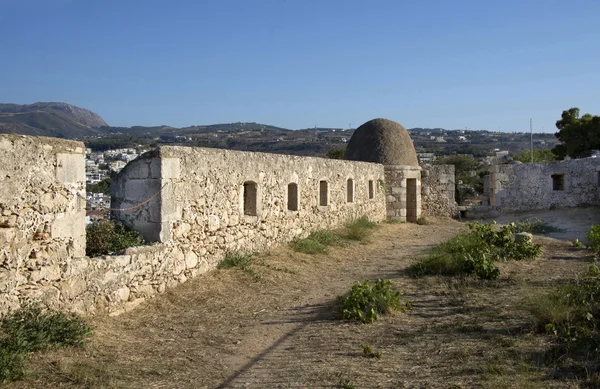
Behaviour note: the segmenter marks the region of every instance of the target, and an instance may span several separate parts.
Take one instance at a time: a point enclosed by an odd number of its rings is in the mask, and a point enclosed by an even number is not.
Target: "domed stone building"
[[[396,122],[386,119],[378,118],[369,121],[357,128],[348,144],[345,155],[345,159],[359,161],[379,163],[384,165],[385,175],[386,209],[388,219],[402,221],[416,222],[421,214],[421,171],[414,146],[409,134],[403,126]]]

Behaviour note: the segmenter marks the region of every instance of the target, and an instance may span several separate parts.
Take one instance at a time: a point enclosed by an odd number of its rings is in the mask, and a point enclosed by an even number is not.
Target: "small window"
[[[354,194],[354,188],[353,181],[352,179],[348,179],[347,182],[347,201],[348,203],[352,203],[353,202]]]
[[[564,174],[555,174],[551,176],[552,178],[552,189],[555,191],[563,191],[565,188]]]
[[[373,199],[374,197],[374,184],[373,180],[369,180],[368,185],[368,191],[369,199]]]
[[[320,181],[319,184],[319,205],[322,206],[327,206],[328,204],[328,185],[327,181]]]
[[[293,211],[298,211],[299,208],[298,203],[298,187],[296,183],[289,183],[288,186],[287,207],[288,210]]]
[[[250,181],[244,183],[243,199],[244,201],[244,215],[257,216],[257,183]]]

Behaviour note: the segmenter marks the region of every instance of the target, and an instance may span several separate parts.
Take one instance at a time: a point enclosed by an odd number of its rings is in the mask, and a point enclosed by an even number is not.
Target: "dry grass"
[[[570,249],[570,242],[545,239],[543,257],[537,261],[499,263],[502,277],[494,282],[469,278],[426,277],[412,280],[404,270],[432,246],[464,230],[464,225],[453,221],[432,220],[430,225],[384,224],[374,231],[369,244],[354,243],[330,247],[328,255],[308,255],[283,247],[257,256],[251,263],[259,278],[234,268],[209,272],[158,297],[131,313],[115,318],[94,318],[95,338],[80,351],[54,351],[35,357],[32,362],[38,375],[8,386],[12,388],[214,388],[337,387],[346,380],[358,388],[579,388],[582,384],[571,376],[558,376],[558,366],[547,363],[548,338],[530,332],[531,321],[524,307],[525,299],[566,281],[585,269],[586,251]],[[357,279],[389,278],[413,303],[414,309],[408,314],[386,316],[374,324],[364,325],[336,320],[336,296],[344,293]],[[363,357],[362,343],[381,353],[381,359]]]

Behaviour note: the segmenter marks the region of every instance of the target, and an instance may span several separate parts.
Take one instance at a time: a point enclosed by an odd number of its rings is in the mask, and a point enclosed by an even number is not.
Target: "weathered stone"
[[[532,242],[533,240],[533,234],[525,232],[522,232],[514,234],[514,239],[516,244],[523,242],[523,241],[527,241]]]

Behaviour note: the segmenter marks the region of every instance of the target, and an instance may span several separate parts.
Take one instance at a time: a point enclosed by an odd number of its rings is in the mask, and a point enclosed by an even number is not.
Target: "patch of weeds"
[[[92,257],[111,254],[119,252],[129,247],[145,245],[146,243],[138,231],[132,230],[123,224],[110,220],[102,220],[102,221],[88,225],[86,229],[86,255]]]
[[[273,265],[264,263],[260,265],[263,266],[269,269],[276,271],[278,271],[290,274],[296,274],[299,272],[296,270],[292,269],[275,265]]]
[[[600,377],[600,312],[600,269],[595,261],[584,275],[555,290],[549,294],[538,297],[530,301],[529,308],[534,318],[534,328],[537,332],[546,333],[554,338],[555,344],[548,354],[551,364],[558,364],[563,365],[569,360],[571,370],[580,370],[585,372],[585,376],[575,373],[581,379],[592,379],[589,377]]]
[[[355,386],[351,380],[347,379],[342,379],[339,384],[340,388],[345,389],[355,389]]]
[[[377,225],[376,223],[372,222],[365,216],[359,218],[352,221],[345,226],[345,232],[344,236],[346,239],[358,241],[366,241],[371,234],[371,230],[375,228]]]
[[[327,230],[319,230],[310,234],[308,237],[300,239],[295,239],[291,242],[291,246],[294,251],[310,254],[323,254],[327,252],[327,247],[331,245],[340,244],[341,241],[338,235],[331,231]]]
[[[467,223],[470,232],[462,233],[435,247],[432,253],[410,266],[408,270],[413,276],[432,275],[439,275],[452,276],[466,274],[474,274],[481,279],[490,280],[498,278],[500,273],[493,261],[513,259],[511,260],[533,259],[541,254],[541,245],[532,243],[529,239],[516,243],[512,234],[510,225],[495,230],[493,224]]]
[[[251,276],[256,278],[258,275],[255,270],[250,266],[256,254],[254,253],[230,252],[217,264],[217,269],[239,268]]]
[[[596,255],[600,255],[600,225],[593,225],[592,224],[591,229],[587,234],[586,232],[586,238],[589,243],[589,247],[593,250]]]
[[[403,303],[401,300],[402,293],[394,288],[390,280],[379,279],[372,284],[368,279],[361,282],[355,282],[347,296],[338,296],[337,300],[342,303],[340,310],[343,319],[355,320],[359,320],[365,323],[370,323],[378,319],[381,314],[388,314],[394,311],[401,311],[413,308],[410,302]]]
[[[25,363],[28,359],[28,353],[47,349],[79,346],[86,342],[91,335],[92,329],[77,316],[60,312],[46,311],[36,304],[27,304],[17,311],[3,318],[0,324],[1,335],[0,340],[0,382],[5,383],[23,378],[29,372],[25,367]]]
[[[511,232],[516,233],[524,232],[535,233],[542,233],[540,234],[555,232],[565,232],[565,230],[561,228],[556,227],[544,221],[537,218],[531,218],[513,223],[509,223],[508,227]]]
[[[581,248],[585,247],[584,244],[577,239],[573,239],[575,240],[571,241],[571,246],[575,248]]]
[[[361,344],[361,347],[363,351],[363,355],[367,358],[372,358],[381,359],[382,355],[380,351],[376,351],[372,349],[369,345],[365,344]]]

